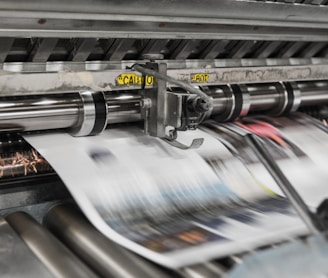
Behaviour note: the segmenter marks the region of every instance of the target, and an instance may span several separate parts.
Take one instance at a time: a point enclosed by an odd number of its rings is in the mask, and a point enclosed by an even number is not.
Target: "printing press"
[[[326,131],[328,113],[328,0],[280,0],[264,1],[254,0],[154,1],[132,0],[10,1],[0,0],[0,241],[0,277],[265,277],[302,277],[311,268],[310,275],[328,273],[323,266],[328,254],[326,236],[327,203],[323,202],[317,214],[310,212],[300,197],[255,137],[249,137],[250,144],[262,163],[267,167],[310,230],[312,235],[258,248],[254,250],[172,270],[157,265],[127,250],[104,237],[86,220],[60,178],[45,159],[22,138],[26,134],[50,133],[64,129],[74,137],[95,136],[116,126],[137,125],[148,136],[159,138],[175,148],[183,149],[198,148],[202,143],[202,138],[195,138],[188,146],[179,140],[179,133],[197,129],[210,119],[220,123],[232,122],[249,115],[267,115],[279,117],[301,112],[315,125]],[[289,254],[296,259],[286,265],[282,255]],[[300,258],[297,254],[307,254]]]

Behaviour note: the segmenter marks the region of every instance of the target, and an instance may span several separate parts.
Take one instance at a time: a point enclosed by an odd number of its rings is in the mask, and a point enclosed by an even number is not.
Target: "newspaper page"
[[[271,155],[291,183],[305,201],[310,208],[314,211],[324,199],[328,197],[328,189],[326,185],[328,178],[328,174],[325,168],[328,155],[327,129],[322,124],[320,129],[314,124],[308,116],[300,114],[296,114],[288,117],[277,117],[279,118],[261,116],[244,118],[240,121],[233,124],[226,124],[225,127],[240,134],[240,128],[247,132],[251,132],[261,137]],[[282,196],[284,195],[278,187],[271,181],[256,158],[246,155],[246,166],[260,178],[266,181],[266,185],[273,191]]]
[[[57,172],[71,193],[77,203],[93,225],[106,236],[129,249],[153,261],[171,268],[179,267],[205,261],[243,251],[249,251],[256,247],[308,233],[307,229],[290,205],[289,201],[276,195],[272,190],[268,190],[264,180],[260,182],[249,170],[237,156],[216,138],[201,130],[179,133],[179,140],[186,144],[195,138],[204,138],[204,144],[197,150],[179,150],[159,139],[143,135],[137,128],[105,130],[100,136],[76,138],[64,133],[29,135],[24,138],[43,155]]]

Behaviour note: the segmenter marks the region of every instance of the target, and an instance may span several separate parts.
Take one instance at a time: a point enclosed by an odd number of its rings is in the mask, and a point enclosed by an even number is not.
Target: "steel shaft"
[[[121,247],[107,238],[95,229],[79,211],[73,207],[68,205],[58,205],[50,210],[46,216],[44,221],[47,227],[55,234],[83,260],[103,277],[119,277],[134,278],[138,277],[151,278],[156,277],[161,278],[170,277],[153,265]]]
[[[292,108],[290,101],[294,102],[295,109],[304,106],[324,104],[328,103],[328,82],[297,82],[292,86],[284,83],[234,85],[233,86],[225,85],[209,87],[205,90],[208,95],[213,98],[213,104],[212,115],[225,115],[222,120],[230,120],[229,115],[233,114],[236,116],[244,115],[251,111],[255,111],[268,112],[272,114],[277,114],[285,112],[286,107]],[[65,93],[61,94],[5,97],[0,98],[0,130],[5,131],[11,130],[28,131],[32,131],[54,129],[72,129],[81,124],[85,111],[80,93]],[[140,103],[141,97],[136,90],[127,92],[108,92],[104,94],[107,110],[107,124],[130,122],[141,120],[140,107]],[[246,102],[247,111],[243,111]],[[240,109],[237,113],[233,113],[235,109]],[[241,100],[244,104],[239,103]],[[292,94],[289,90],[293,90]]]

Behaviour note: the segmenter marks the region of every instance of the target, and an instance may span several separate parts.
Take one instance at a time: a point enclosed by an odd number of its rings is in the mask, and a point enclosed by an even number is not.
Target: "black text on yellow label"
[[[147,86],[149,86],[153,85],[154,81],[154,77],[152,76],[145,76],[145,77],[132,73],[133,74],[129,73],[125,74],[120,74],[116,79],[116,84],[122,86],[127,86],[140,85],[140,86],[144,84]]]
[[[209,78],[209,74],[203,73],[197,73],[199,74],[194,74],[191,79],[191,82],[201,83],[205,83],[207,82]]]

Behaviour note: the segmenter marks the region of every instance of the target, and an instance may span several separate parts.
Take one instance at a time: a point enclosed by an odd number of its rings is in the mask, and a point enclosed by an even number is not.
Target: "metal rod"
[[[328,83],[326,82],[302,82],[298,84],[301,94],[301,106],[306,106],[322,104],[327,104],[328,102]]]
[[[88,278],[96,276],[91,270],[76,257],[59,241],[49,232],[45,229],[29,215],[23,212],[14,212],[5,218],[10,225],[25,242],[32,251],[55,277],[84,277]]]
[[[218,265],[212,262],[206,262],[206,263],[189,266],[183,268],[179,270],[179,275],[180,273],[183,277],[190,278],[198,278],[219,277],[224,277],[225,274],[225,270]]]
[[[83,106],[81,99],[78,93],[67,93],[63,94],[35,95],[24,96],[0,97],[0,131],[7,131],[14,130],[25,131],[31,131],[53,129],[70,129],[79,125]],[[130,122],[141,120],[140,105],[141,96],[135,91],[114,92],[105,92],[105,99],[108,111],[107,118],[107,124]],[[244,85],[246,91],[249,95],[249,111],[269,111],[278,106],[284,96],[277,91],[276,83],[268,84],[250,84]],[[300,106],[317,105],[328,103],[328,82],[297,82],[296,85],[299,91],[298,99]],[[212,115],[219,115],[223,113],[227,113],[234,108],[232,106],[231,95],[226,94],[223,89],[224,86],[207,87],[208,96],[212,98],[213,106]]]
[[[53,278],[53,276],[47,269],[30,250],[23,241],[4,219],[0,215],[0,242],[1,250],[0,248],[1,276],[4,277],[32,277]]]
[[[298,214],[304,222],[310,231],[315,234],[326,229],[320,221],[317,215],[312,213],[289,181],[283,173],[277,164],[273,159],[260,140],[256,135],[248,134],[244,137],[247,143],[268,171],[289,200],[295,209]]]
[[[0,126],[11,126],[24,131],[52,129],[63,128],[68,128],[73,126],[77,123],[79,112],[80,100],[77,94],[53,94],[55,95],[20,97],[5,97],[0,99]]]
[[[119,277],[134,278],[138,277],[151,278],[155,277],[164,278],[170,277],[150,263],[146,261],[116,244],[111,241],[95,229],[81,213],[71,205],[59,205],[54,207],[49,211],[44,220],[45,225],[72,250],[86,263],[91,267],[99,274],[104,277]]]
[[[279,93],[277,92],[277,88],[271,84],[255,84],[257,85],[249,84],[251,85],[247,85],[247,89],[250,95],[250,110],[253,111],[262,111],[269,110],[273,109],[275,105],[279,102]]]
[[[141,96],[137,92],[133,92],[129,91],[130,92],[110,93],[105,94],[105,98],[107,103],[108,113],[107,120],[107,124],[111,124],[127,122],[140,121],[141,119],[140,108],[140,104]]]

